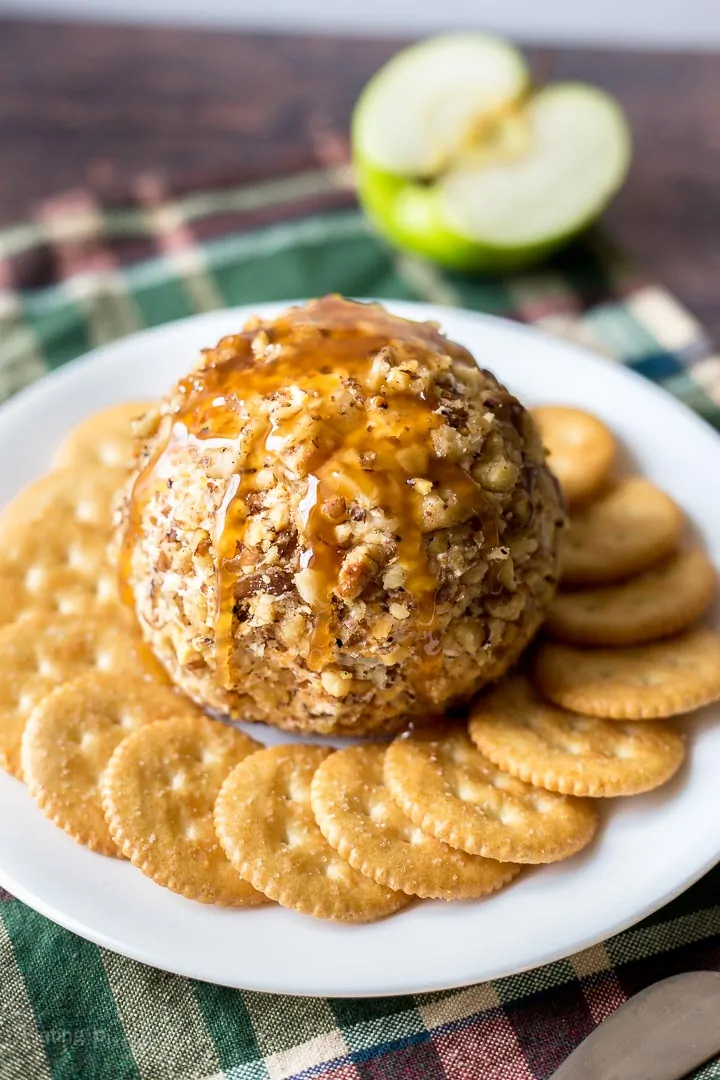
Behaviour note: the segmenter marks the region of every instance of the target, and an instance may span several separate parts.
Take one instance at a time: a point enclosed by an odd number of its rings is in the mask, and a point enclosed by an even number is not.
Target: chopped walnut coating
[[[142,455],[135,508],[123,518],[139,522],[129,548],[129,581],[143,632],[176,681],[192,695],[215,709],[297,730],[366,733],[394,730],[410,717],[422,717],[468,697],[507,668],[536,630],[556,585],[556,532],[564,512],[529,415],[498,382],[434,329],[393,319],[378,308],[329,299],[276,323],[256,323],[242,334],[223,340],[169,397]],[[178,418],[229,370],[243,353],[248,365],[237,369],[237,386],[206,394],[209,402],[228,400],[227,409],[195,410],[189,437],[177,438]],[[340,352],[334,329],[345,317],[354,319],[358,356],[365,341],[378,343],[361,363],[352,351]],[[226,613],[222,638],[218,612]]]

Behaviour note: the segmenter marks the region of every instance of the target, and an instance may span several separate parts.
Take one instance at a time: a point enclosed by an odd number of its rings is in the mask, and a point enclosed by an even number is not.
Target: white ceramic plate
[[[346,996],[401,994],[457,986],[510,974],[566,956],[622,930],[679,894],[720,859],[720,816],[717,811],[717,778],[720,773],[720,710],[715,707],[695,717],[689,762],[672,784],[658,792],[628,800],[609,801],[598,838],[589,849],[569,862],[529,871],[495,897],[479,902],[423,902],[377,924],[351,927],[324,923],[273,906],[245,912],[198,905],[160,888],[127,863],[103,857],[81,848],[44,818],[18,780],[0,774],[0,882],[22,900],[65,927],[112,950],[166,970],[235,987],[296,994]],[[640,470],[681,502],[715,561],[720,565],[720,439],[685,407],[641,377],[571,346],[509,322],[456,310],[393,302],[390,309],[411,318],[436,318],[450,336],[460,341],[528,403],[568,403],[588,407],[613,426]],[[240,308],[181,321],[111,344],[47,377],[0,409],[0,505],[45,469],[61,436],[79,419],[105,405],[124,399],[158,397],[194,362],[198,349],[237,329],[249,311]],[[279,742],[279,732],[253,727],[253,735]],[[252,310],[268,316],[284,305],[258,306]]]

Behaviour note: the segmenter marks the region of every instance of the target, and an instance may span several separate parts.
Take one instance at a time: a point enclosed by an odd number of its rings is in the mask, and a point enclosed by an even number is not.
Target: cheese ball
[[[556,482],[546,465],[542,443],[528,412],[466,349],[444,338],[436,324],[401,320],[381,307],[331,296],[289,310],[272,321],[251,320],[240,333],[223,338],[169,394],[152,423],[121,512],[118,547],[124,591],[136,612],[142,633],[176,684],[202,705],[218,713],[301,732],[361,735],[391,733],[409,721],[438,716],[504,673],[531,639],[543,618],[558,581],[557,536],[565,516]]]

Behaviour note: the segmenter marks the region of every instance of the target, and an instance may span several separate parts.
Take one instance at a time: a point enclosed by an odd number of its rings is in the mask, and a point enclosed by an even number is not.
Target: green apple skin
[[[367,216],[378,232],[394,246],[413,254],[435,262],[448,269],[489,275],[528,268],[550,256],[588,228],[605,207],[595,208],[586,220],[575,224],[567,233],[524,247],[505,248],[467,240],[450,229],[444,222],[432,185],[420,183],[380,170],[364,161],[356,151],[353,162],[359,200]]]
[[[576,216],[557,232],[503,245],[494,240],[464,236],[448,221],[439,190],[432,178],[420,179],[389,171],[372,160],[365,154],[360,132],[367,103],[363,93],[354,112],[351,136],[354,164],[359,200],[377,231],[395,246],[454,270],[491,274],[523,269],[539,262],[566,245],[595,222],[612,200],[625,179],[631,156],[631,134],[625,117],[619,106],[600,91],[583,83],[567,82],[549,86],[527,99],[537,102],[561,95],[585,96],[592,102],[598,93],[613,114],[618,148],[616,178],[605,193],[599,193],[587,211]]]

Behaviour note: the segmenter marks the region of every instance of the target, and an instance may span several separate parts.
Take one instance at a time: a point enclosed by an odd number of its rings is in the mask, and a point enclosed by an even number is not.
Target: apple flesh
[[[396,245],[452,268],[493,273],[523,267],[543,258],[587,227],[602,211],[624,180],[630,159],[629,129],[619,106],[606,93],[582,83],[559,83],[530,94],[522,59],[510,47],[481,35],[450,35],[411,47],[398,55],[372,79],[358,103],[353,122],[353,154],[361,203],[378,230]]]

